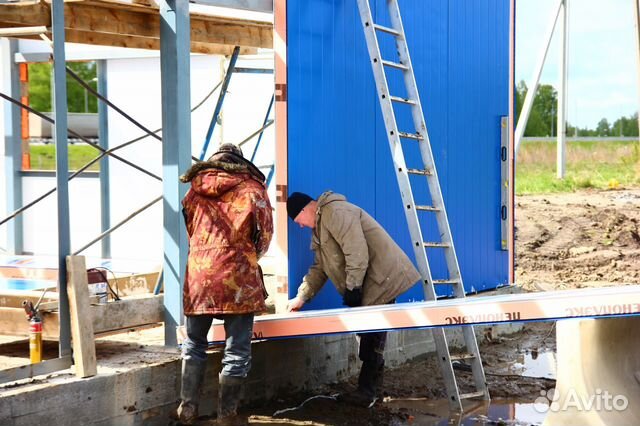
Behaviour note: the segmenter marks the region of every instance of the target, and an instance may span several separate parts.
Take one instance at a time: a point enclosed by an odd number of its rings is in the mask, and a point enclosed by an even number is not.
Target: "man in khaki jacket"
[[[315,256],[314,261],[300,286],[296,297],[288,302],[288,311],[297,311],[319,291],[329,278],[343,297],[343,304],[350,307],[393,303],[397,297],[413,286],[421,277],[408,257],[377,222],[362,209],[346,201],[344,196],[328,191],[315,200],[303,193],[294,192],[287,199],[287,214],[302,227],[310,227],[313,232],[311,246]],[[386,331],[360,334],[359,358],[363,361],[360,373],[357,392],[344,398],[348,402],[369,407],[373,406],[381,389],[384,365],[383,353],[386,341]]]

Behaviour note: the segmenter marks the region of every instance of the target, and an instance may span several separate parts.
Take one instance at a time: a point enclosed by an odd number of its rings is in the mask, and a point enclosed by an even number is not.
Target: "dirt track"
[[[534,291],[618,285],[637,283],[640,277],[640,237],[637,230],[640,217],[640,189],[616,191],[586,191],[578,193],[518,197],[516,208],[516,283],[526,291]],[[387,372],[385,378],[385,401],[371,410],[346,406],[329,399],[315,399],[300,409],[271,418],[275,410],[298,405],[311,395],[289,395],[260,407],[247,407],[247,412],[253,414],[250,424],[363,425],[447,424],[447,418],[431,405],[420,402],[416,409],[414,398],[426,398],[437,402],[446,396],[436,361],[432,358],[414,361]],[[493,399],[507,398],[505,406],[513,408],[513,403],[532,403],[542,390],[552,388],[555,382],[534,371],[523,372],[531,377],[523,377],[520,369],[524,358],[531,361],[555,351],[554,323],[527,323],[522,333],[498,339],[487,338],[479,343]],[[535,421],[507,421],[497,423],[477,414],[473,424],[531,424]],[[355,388],[354,379],[350,382],[323,391],[327,395]],[[459,371],[458,377],[463,389],[469,381],[469,375]]]
[[[638,222],[640,218],[640,189],[619,191],[588,191],[566,194],[518,197],[516,205],[516,283],[529,291],[555,289],[595,287],[636,283],[640,280],[640,238],[638,231]]]

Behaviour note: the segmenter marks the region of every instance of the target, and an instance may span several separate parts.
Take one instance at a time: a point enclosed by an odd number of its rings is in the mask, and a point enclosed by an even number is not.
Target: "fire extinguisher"
[[[29,344],[30,362],[33,364],[38,363],[42,361],[42,320],[37,310],[31,301],[24,301],[23,305],[29,321]]]

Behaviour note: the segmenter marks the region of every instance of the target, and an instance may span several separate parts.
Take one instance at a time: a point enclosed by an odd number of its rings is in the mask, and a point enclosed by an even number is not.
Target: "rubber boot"
[[[374,391],[375,395],[378,400],[382,400],[383,398],[383,393],[384,371],[384,360],[381,365],[379,365],[375,376],[374,385]]]
[[[350,394],[346,394],[340,398],[343,402],[353,405],[368,408],[372,408],[378,399],[378,390],[381,389],[384,364],[378,365],[377,363],[364,361],[366,362],[363,362],[358,380],[358,387],[356,391]]]
[[[218,401],[217,424],[227,426],[241,426],[248,425],[248,419],[244,416],[238,415],[237,411],[243,388],[245,378],[224,375],[219,374]]]
[[[181,401],[179,407],[172,413],[170,417],[181,425],[193,425],[196,421],[198,417],[198,407],[200,391],[204,377],[206,366],[206,361],[190,359],[183,359],[182,363],[181,396]]]

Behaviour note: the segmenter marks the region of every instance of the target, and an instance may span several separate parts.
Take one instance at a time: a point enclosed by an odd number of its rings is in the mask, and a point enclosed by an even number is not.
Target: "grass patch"
[[[567,192],[571,192],[581,189],[589,188],[600,189],[615,189],[640,185],[639,147],[637,142],[568,142],[566,156],[566,174],[564,180],[556,179],[556,144],[548,142],[533,142],[522,142],[518,156],[516,168],[516,195]]]
[[[34,145],[30,146],[31,160],[31,166],[32,170],[55,170],[55,145]],[[100,153],[97,149],[89,145],[80,144],[68,145],[69,153],[69,170],[73,171],[77,170],[99,155]],[[99,171],[99,161],[87,169],[90,171]]]

